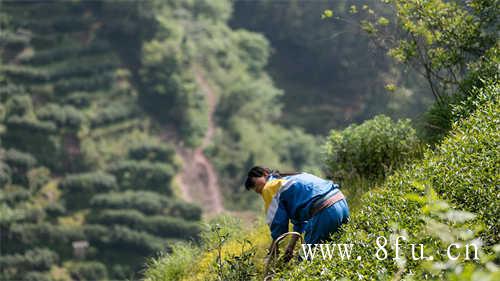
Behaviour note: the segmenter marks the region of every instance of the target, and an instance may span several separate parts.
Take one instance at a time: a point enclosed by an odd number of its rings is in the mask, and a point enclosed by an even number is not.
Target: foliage
[[[389,258],[382,261],[373,260],[376,238],[382,235],[387,238],[402,235],[412,242],[425,244],[427,255],[454,241],[479,239],[485,253],[490,252],[497,236],[498,218],[494,211],[498,209],[498,199],[491,195],[497,180],[494,172],[489,170],[496,165],[491,162],[499,157],[491,145],[497,138],[498,124],[494,121],[499,111],[498,100],[494,102],[488,102],[467,119],[454,126],[452,135],[446,138],[436,151],[427,150],[422,161],[403,168],[388,178],[381,188],[369,192],[362,196],[361,207],[351,218],[352,223],[346,225],[343,230],[332,237],[336,243],[353,243],[363,247],[355,249],[355,253],[361,256],[361,260],[350,261],[332,260],[324,261],[317,259],[310,263],[303,263],[293,270],[283,274],[284,278],[309,278],[326,277],[369,278],[375,273],[382,279],[397,275],[403,277],[412,272],[417,276],[435,280],[451,278],[469,278],[473,272],[494,278],[495,274],[486,254],[480,263],[473,263],[462,260],[458,263],[445,263],[446,257],[441,257],[432,264],[412,260],[410,256],[400,262],[392,261],[394,252],[389,252]],[[450,200],[458,208],[478,212],[478,216],[470,215],[466,212],[455,210],[444,199]],[[463,266],[467,271],[452,270]],[[485,164],[477,165],[478,161]]]
[[[27,172],[35,166],[37,162],[35,158],[31,155],[14,149],[10,149],[3,152],[3,159],[9,168],[13,183],[27,185],[28,179],[26,176]]]
[[[117,1],[20,3],[10,1],[1,4],[0,19],[2,30],[0,81],[0,127],[2,142],[0,169],[0,209],[2,257],[19,257],[31,249],[46,247],[60,258],[48,268],[29,268],[20,263],[8,269],[18,268],[24,273],[10,277],[2,265],[0,280],[31,280],[72,279],[79,280],[122,279],[140,277],[139,266],[145,256],[168,247],[172,239],[179,240],[187,239],[186,234],[199,234],[200,208],[171,196],[170,180],[179,168],[174,149],[159,139],[158,124],[151,121],[154,114],[144,109],[139,98],[149,88],[155,95],[164,81],[153,80],[146,87],[140,77],[146,67],[158,67],[159,78],[170,77],[163,61],[150,60],[148,64],[141,64],[150,55],[163,50],[150,47],[149,41],[165,39],[159,15],[169,8],[182,9],[201,18],[215,19],[231,11],[217,4],[193,2],[182,4],[159,1],[144,1],[124,3]],[[182,61],[171,70],[183,76],[179,91],[171,94],[179,98],[174,109],[151,100],[162,112],[185,112],[186,124],[170,124],[185,134],[204,135],[203,117],[196,116],[197,110],[204,107],[202,93],[197,92],[188,65]],[[77,261],[70,243],[86,239],[90,245],[85,254],[85,262]],[[111,225],[91,224],[93,213],[101,214],[101,221]],[[37,251],[34,255],[49,262],[53,260],[42,251]],[[130,209],[144,210],[144,214],[128,216]],[[170,197],[143,190],[149,188],[157,190]],[[129,187],[136,189],[135,193],[120,192]],[[126,223],[139,225],[136,229],[125,227]],[[186,52],[177,48],[174,55]],[[117,172],[117,177],[104,171]],[[133,177],[122,175],[131,172]]]
[[[375,178],[382,177],[408,160],[418,156],[420,149],[415,130],[410,126],[410,120],[402,120],[395,122],[388,117],[381,115],[371,120],[367,121],[360,125],[352,125],[342,131],[332,131],[328,139],[326,146],[327,162],[330,173],[335,177],[342,178],[352,177],[358,175],[369,178]]]
[[[495,212],[498,208],[498,200],[493,189],[498,185],[495,170],[495,161],[499,158],[498,153],[492,146],[498,139],[498,95],[488,98],[488,86],[484,98],[473,114],[454,125],[451,134],[435,150],[427,149],[422,159],[404,165],[392,174],[377,188],[371,190],[362,195],[359,208],[352,214],[350,222],[342,227],[341,231],[331,235],[334,243],[354,243],[353,252],[357,255],[348,260],[343,260],[339,257],[324,260],[318,257],[312,261],[304,261],[300,263],[292,261],[293,265],[278,274],[273,278],[288,280],[363,279],[458,280],[474,280],[480,276],[486,280],[494,280],[498,278],[498,244],[497,233],[498,217]],[[475,244],[479,250],[479,261],[465,260],[463,254],[457,262],[446,258],[446,247],[455,242],[461,244]],[[424,256],[433,256],[434,260],[413,260],[409,243],[424,244]],[[386,247],[389,256],[383,260],[377,260],[375,256],[377,252],[377,239],[383,235],[389,243]],[[403,236],[405,240],[400,240],[400,259],[395,259],[395,241],[397,236]],[[249,240],[255,244],[266,231],[267,226],[263,226],[257,236],[250,236]],[[195,280],[216,277],[208,269],[199,277],[191,278]],[[217,251],[205,252],[212,262],[217,260]],[[226,232],[218,236],[227,237],[234,233],[239,237],[238,230]],[[200,267],[206,263],[206,259],[200,259],[196,266]],[[224,244],[236,243],[235,239],[225,239]],[[463,210],[478,212],[477,215]]]
[[[139,212],[134,210],[126,210],[102,210],[94,214],[89,215],[88,222],[110,226],[113,225],[123,225],[132,229],[144,231],[159,237],[169,237],[173,238],[178,237],[184,237],[187,239],[195,239],[201,230],[199,224],[195,222],[188,222],[181,218],[161,216],[146,216]]]
[[[166,280],[222,280],[252,280],[264,271],[262,261],[265,255],[265,250],[270,244],[268,229],[261,222],[250,230],[242,230],[240,222],[233,218],[225,216],[220,216],[211,221],[200,235],[203,237],[201,246],[195,248],[191,245],[173,246],[173,252],[154,260],[148,265],[145,276],[147,281]]]
[[[282,102],[286,109],[279,120],[288,126],[300,126],[308,133],[325,135],[333,128],[342,128],[354,122],[359,123],[378,114],[385,113],[392,107],[398,106],[400,110],[390,112],[392,117],[406,118],[416,116],[423,111],[428,102],[420,92],[423,87],[422,83],[414,83],[417,73],[406,71],[385,56],[384,50],[375,47],[370,38],[356,23],[364,18],[362,6],[369,5],[372,11],[392,22],[395,17],[384,3],[378,0],[351,1],[341,0],[318,0],[314,1],[234,1],[234,13],[230,23],[231,27],[248,29],[265,35],[273,49],[267,68],[277,86],[285,92]],[[398,92],[390,93],[383,87],[390,82],[401,88],[405,88],[409,94]],[[396,32],[395,28],[388,26],[388,32]],[[330,12],[329,17],[323,17],[325,11]]]
[[[462,209],[476,213],[486,224],[488,228],[486,232],[489,239],[488,243],[494,243],[500,234],[498,211],[500,207],[500,199],[492,195],[498,192],[499,180],[497,176],[498,172],[498,161],[499,157],[497,147],[500,140],[500,108],[498,92],[499,86],[495,83],[482,91],[491,100],[480,107],[467,119],[455,125],[452,133],[437,149],[434,157],[429,157],[428,170],[429,177],[435,186],[438,192]]]
[[[70,175],[66,177],[61,181],[59,185],[62,190],[69,193],[76,192],[83,192],[90,193],[105,192],[110,191],[117,188],[117,183],[114,176],[101,172],[93,172],[91,173],[86,173]]]
[[[173,147],[169,145],[161,144],[152,144],[144,143],[142,144],[136,145],[130,148],[128,154],[129,157],[134,160],[146,160],[154,162],[156,161],[161,162],[170,162],[174,159],[175,151]]]
[[[130,189],[135,190],[139,189],[155,191],[163,194],[170,195],[172,194],[169,184],[174,174],[173,168],[169,165],[160,163],[153,163],[145,161],[129,161],[131,160],[114,163],[108,169],[111,174],[116,176],[118,184],[122,190]]]
[[[144,276],[145,276],[144,281],[179,281],[189,273],[189,269],[193,266],[194,261],[200,252],[199,248],[197,248],[189,244],[183,244],[179,243],[172,246],[172,252],[167,254],[161,252],[159,256],[148,260],[146,270]]]
[[[2,269],[9,268],[14,268],[18,271],[37,270],[41,271],[48,270],[54,264],[58,262],[58,255],[54,252],[48,249],[44,248],[35,248],[35,249],[26,251],[24,254],[7,255],[0,257],[0,262]]]
[[[96,280],[103,280],[107,279],[107,270],[105,265],[101,263],[97,262],[76,262],[71,264],[67,267],[71,277],[77,280],[85,280],[89,281]]]
[[[184,218],[187,220],[199,220],[201,217],[201,211],[200,207],[173,199],[157,193],[148,191],[127,191],[123,192],[113,192],[95,195],[90,202],[91,209],[131,209],[138,210],[147,215],[161,214]]]
[[[388,53],[398,61],[411,66],[427,80],[429,88],[435,99],[436,103],[426,114],[421,123],[421,137],[430,144],[435,144],[443,138],[449,130],[453,122],[457,120],[452,113],[451,108],[471,96],[475,95],[474,87],[480,88],[484,85],[483,81],[498,77],[498,44],[497,35],[494,30],[498,30],[498,5],[493,1],[468,1],[463,4],[456,1],[432,0],[434,1],[391,1],[397,20],[390,24],[382,25],[379,21],[382,17],[370,9],[361,25],[368,33],[372,34],[381,47],[388,49]],[[394,33],[394,28],[400,32]]]

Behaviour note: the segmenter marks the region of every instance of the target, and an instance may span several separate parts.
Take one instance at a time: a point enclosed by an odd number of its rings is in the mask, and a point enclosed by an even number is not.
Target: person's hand
[[[294,247],[292,247],[288,246],[285,251],[283,258],[283,261],[286,262],[290,261],[293,257],[293,253]]]

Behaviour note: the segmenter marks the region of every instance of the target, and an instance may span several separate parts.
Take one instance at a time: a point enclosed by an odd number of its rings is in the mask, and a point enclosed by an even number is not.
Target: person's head
[[[272,172],[269,168],[266,168],[258,166],[254,166],[249,170],[245,183],[245,188],[248,190],[253,189],[256,193],[261,193],[263,188],[266,183],[269,176]]]

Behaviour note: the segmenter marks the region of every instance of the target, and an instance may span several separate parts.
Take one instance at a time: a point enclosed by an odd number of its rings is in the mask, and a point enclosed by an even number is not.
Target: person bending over
[[[341,225],[349,221],[349,208],[345,197],[339,189],[339,186],[331,181],[306,173],[293,173],[281,174],[277,171],[259,166],[255,166],[249,170],[244,186],[248,190],[253,190],[263,197],[266,213],[266,222],[270,228],[273,241],[289,230],[289,220],[293,225],[293,230],[300,233],[304,233],[304,241],[308,244],[315,244],[323,242],[329,239],[331,234],[337,231]],[[293,252],[297,237],[289,243],[284,256],[289,258]]]

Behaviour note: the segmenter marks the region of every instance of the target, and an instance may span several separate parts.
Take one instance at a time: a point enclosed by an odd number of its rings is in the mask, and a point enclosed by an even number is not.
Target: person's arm
[[[287,262],[293,257],[293,251],[295,247],[296,243],[299,238],[298,236],[294,235],[293,235],[287,246],[286,250],[285,251],[284,257],[284,261]]]
[[[291,220],[291,221],[293,225],[293,229],[294,231],[302,234],[305,230],[305,226],[307,223],[307,221],[303,221]]]
[[[268,224],[270,228],[272,239],[275,240],[281,235],[288,232],[289,217],[282,201],[279,202],[273,201],[268,211],[267,220]]]

